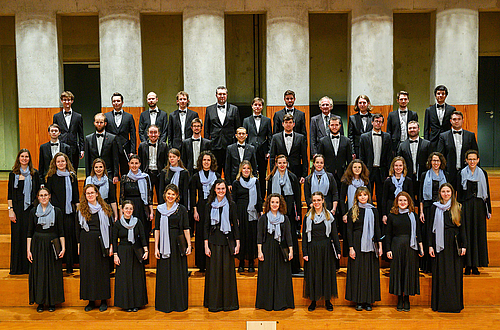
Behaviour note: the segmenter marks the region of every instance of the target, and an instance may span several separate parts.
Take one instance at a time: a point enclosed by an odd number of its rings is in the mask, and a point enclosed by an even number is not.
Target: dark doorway
[[[500,98],[500,57],[479,57],[479,71],[478,94],[478,134],[477,138],[480,151],[481,165],[487,167],[500,167]]]
[[[64,89],[72,92],[75,96],[75,100],[73,104],[74,111],[81,113],[83,118],[84,130],[85,135],[91,134],[94,131],[93,118],[96,113],[101,112],[100,74],[99,64],[78,64],[68,63],[64,65]],[[85,158],[80,160],[79,167],[84,167],[85,162]]]

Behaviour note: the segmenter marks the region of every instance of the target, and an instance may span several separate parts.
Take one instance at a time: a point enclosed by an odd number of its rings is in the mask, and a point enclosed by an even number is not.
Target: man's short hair
[[[319,101],[319,105],[321,106],[321,102],[324,100],[328,100],[331,107],[332,106],[333,108],[334,104],[333,99],[327,96],[323,96]]]
[[[418,121],[413,120],[409,122],[408,121],[408,125],[412,124],[416,124],[418,128],[420,128],[419,125]]]
[[[176,95],[176,99],[177,101],[179,100],[179,96],[184,96],[187,98],[187,102],[188,106],[190,104],[189,95],[187,92],[183,91],[179,91]]]
[[[123,95],[118,92],[115,92],[112,94],[111,101],[113,100],[113,97],[118,96],[120,97],[122,102],[124,101]]]
[[[238,133],[238,131],[244,130],[246,135],[247,131],[245,127],[239,127],[236,129],[236,133]]]
[[[147,132],[150,132],[148,131],[152,128],[156,128],[159,132],[159,128],[156,124],[152,124],[148,126]]]
[[[294,118],[292,114],[285,114],[283,120],[283,122],[291,120],[294,121]]]
[[[193,126],[194,123],[199,123],[203,128],[203,123],[202,119],[197,117],[198,118],[194,118],[191,122],[191,126]]]
[[[436,95],[437,91],[444,91],[446,96],[448,95],[448,90],[446,86],[444,85],[439,85],[435,87],[434,91],[434,95]]]
[[[295,92],[291,90],[286,90],[284,93],[284,97],[288,96],[286,95],[292,95],[295,99]]]
[[[223,85],[221,85],[217,87],[216,90],[216,95],[218,91],[219,90],[225,90],[226,92],[228,91],[226,87]]]
[[[334,115],[330,116],[329,122],[331,123],[333,121],[338,121],[340,124],[341,120],[341,117],[337,115]]]
[[[64,98],[68,98],[72,100],[74,100],[74,96],[72,92],[70,91],[65,91],[61,93],[60,99],[62,100]]]
[[[50,129],[52,128],[56,128],[60,131],[58,132],[62,131],[60,130],[60,126],[57,124],[54,123],[48,126],[48,132],[50,132]]]
[[[95,113],[94,120],[99,117],[103,118],[105,123],[107,123],[107,119],[104,113],[100,112],[96,114]]]
[[[409,94],[408,92],[403,90],[403,91],[398,92],[397,94],[397,98],[399,101],[400,95],[406,95],[409,99]]]
[[[460,116],[462,119],[464,118],[463,113],[461,111],[455,110],[452,114],[451,116],[456,115]]]
[[[372,115],[371,121],[373,122],[376,120],[374,119],[381,118],[382,118],[382,121],[384,121],[384,116],[380,113],[376,113]]]

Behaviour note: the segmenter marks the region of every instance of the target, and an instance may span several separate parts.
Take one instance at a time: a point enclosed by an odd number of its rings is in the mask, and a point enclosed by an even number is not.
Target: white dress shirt
[[[67,114],[65,110],[63,110],[63,115],[67,125],[68,129],[69,129],[72,117],[72,109],[70,109],[70,110]]]
[[[237,149],[239,154],[240,164],[243,160],[245,147],[245,143],[241,144],[238,141],[237,145]],[[242,146],[243,146],[243,148],[239,147]]]
[[[456,169],[461,169],[463,160],[461,158],[461,154],[463,139],[463,130],[461,129],[457,131],[453,129],[451,129],[455,145],[456,153]],[[456,134],[453,132],[461,132],[460,134]]]
[[[379,132],[381,133],[376,133],[372,129],[372,133],[373,153],[374,154],[373,165],[375,167],[379,167],[380,165],[381,154],[382,148],[382,131]]]
[[[55,142],[53,142],[57,145],[52,145],[53,141],[52,143],[50,140],[51,146],[52,159],[59,151],[60,153],[60,146],[61,142],[58,140]]]
[[[201,143],[201,137],[198,137],[199,141],[192,141],[193,153],[193,168],[196,168],[199,155],[200,155]],[[194,137],[191,139],[195,139]]]
[[[116,126],[119,127],[121,125],[123,114],[123,110],[117,111],[113,110],[113,113],[115,121]]]
[[[151,125],[155,125],[156,123],[156,121],[159,111],[158,107],[153,108],[155,109],[151,109],[149,110],[150,118]]]
[[[99,133],[100,132],[96,132],[96,138],[97,143],[98,155],[101,156],[102,146],[103,146],[104,138],[105,131],[103,129],[103,132]],[[97,134],[102,134],[102,136],[100,138]]]
[[[417,138],[414,140],[410,139],[410,149],[412,158],[413,166],[413,174],[416,174],[417,172],[417,156],[419,140],[419,139],[418,135]],[[412,143],[412,141],[417,141],[416,143]],[[418,177],[417,180],[419,179]]]
[[[149,145],[150,141],[148,139],[149,155],[149,170],[158,170],[157,163],[157,156],[158,140],[155,144],[154,142],[154,146]]]
[[[340,133],[338,133],[335,135],[332,133],[330,133],[330,135],[333,147],[336,156],[338,154],[338,150],[340,141]]]
[[[404,109],[400,109],[398,110],[400,125],[401,134],[400,137],[400,142],[402,142],[406,140],[407,138],[407,129],[408,113],[408,109],[406,108]],[[402,112],[402,111],[406,111],[407,112]]]
[[[443,107],[441,108],[438,107],[438,104],[436,104],[436,109],[437,115],[441,126],[443,123],[443,121],[445,113],[445,103],[443,103]]]
[[[182,140],[186,139],[185,138],[185,125],[187,114],[187,109],[183,110],[179,109],[179,117],[181,125],[181,132]]]
[[[287,151],[287,155],[289,155],[293,144],[293,132],[289,134],[292,134],[292,136],[288,136],[287,138],[285,131],[283,131],[284,137],[285,146]]]
[[[259,114],[261,115],[255,115],[257,114],[253,113],[257,133],[259,133],[261,123],[262,119],[261,116],[263,115]],[[257,116],[259,117],[256,117]]]
[[[227,109],[227,103],[226,103],[222,106],[224,107],[218,107],[221,105],[217,104],[217,111],[218,117],[221,123],[221,125],[224,125],[225,117],[226,119]]]

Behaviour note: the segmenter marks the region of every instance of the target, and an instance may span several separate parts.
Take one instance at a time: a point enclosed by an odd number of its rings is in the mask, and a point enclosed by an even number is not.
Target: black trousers
[[[120,177],[128,173],[129,171],[128,161],[124,150],[122,149],[120,150],[119,151],[119,165]]]
[[[71,146],[71,147],[73,150],[72,154],[70,157],[71,162],[74,169],[77,171],[79,166],[80,152],[78,146]]]
[[[159,186],[160,180],[159,175],[160,177],[160,172],[157,170],[148,170],[147,173],[149,175],[151,184],[152,186],[152,190],[153,188],[156,194],[157,200],[158,203],[160,200],[160,195],[164,193],[162,192],[160,192]]]
[[[261,192],[262,199],[264,200],[266,195],[266,180],[268,163],[268,159],[265,158],[265,155],[257,155],[257,163],[258,167],[259,181]]]
[[[370,175],[369,177],[372,189],[371,193],[372,195],[372,201],[374,196],[374,191],[377,203],[377,208],[379,215],[383,215],[382,204],[381,202],[383,197],[383,185],[387,175],[385,168],[379,167],[372,167],[370,170]],[[382,221],[379,221],[382,231],[382,235],[385,235],[385,226]]]
[[[217,167],[218,165],[217,171],[222,177],[222,172],[225,166],[226,153],[226,149],[214,149],[216,150],[212,150],[212,152],[214,155],[217,161]],[[229,182],[228,182],[229,185],[233,183]],[[228,179],[226,178],[225,178],[226,180]]]

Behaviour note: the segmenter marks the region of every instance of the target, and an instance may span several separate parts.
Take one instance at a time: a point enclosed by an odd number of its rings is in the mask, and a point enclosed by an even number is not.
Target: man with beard
[[[167,137],[168,117],[166,113],[157,107],[158,98],[155,92],[150,92],[147,96],[147,101],[149,109],[141,113],[139,121],[139,133],[140,141],[143,142],[147,141],[148,135],[148,129],[150,125],[156,125],[159,129],[159,140],[162,142],[166,142]]]
[[[193,132],[191,128],[191,124],[192,120],[199,117],[195,111],[188,109],[188,106],[190,102],[188,93],[181,91],[176,94],[176,101],[178,105],[178,109],[173,112],[169,115],[168,126],[168,149],[176,148],[176,149],[180,150],[182,146],[182,141],[192,136]]]

